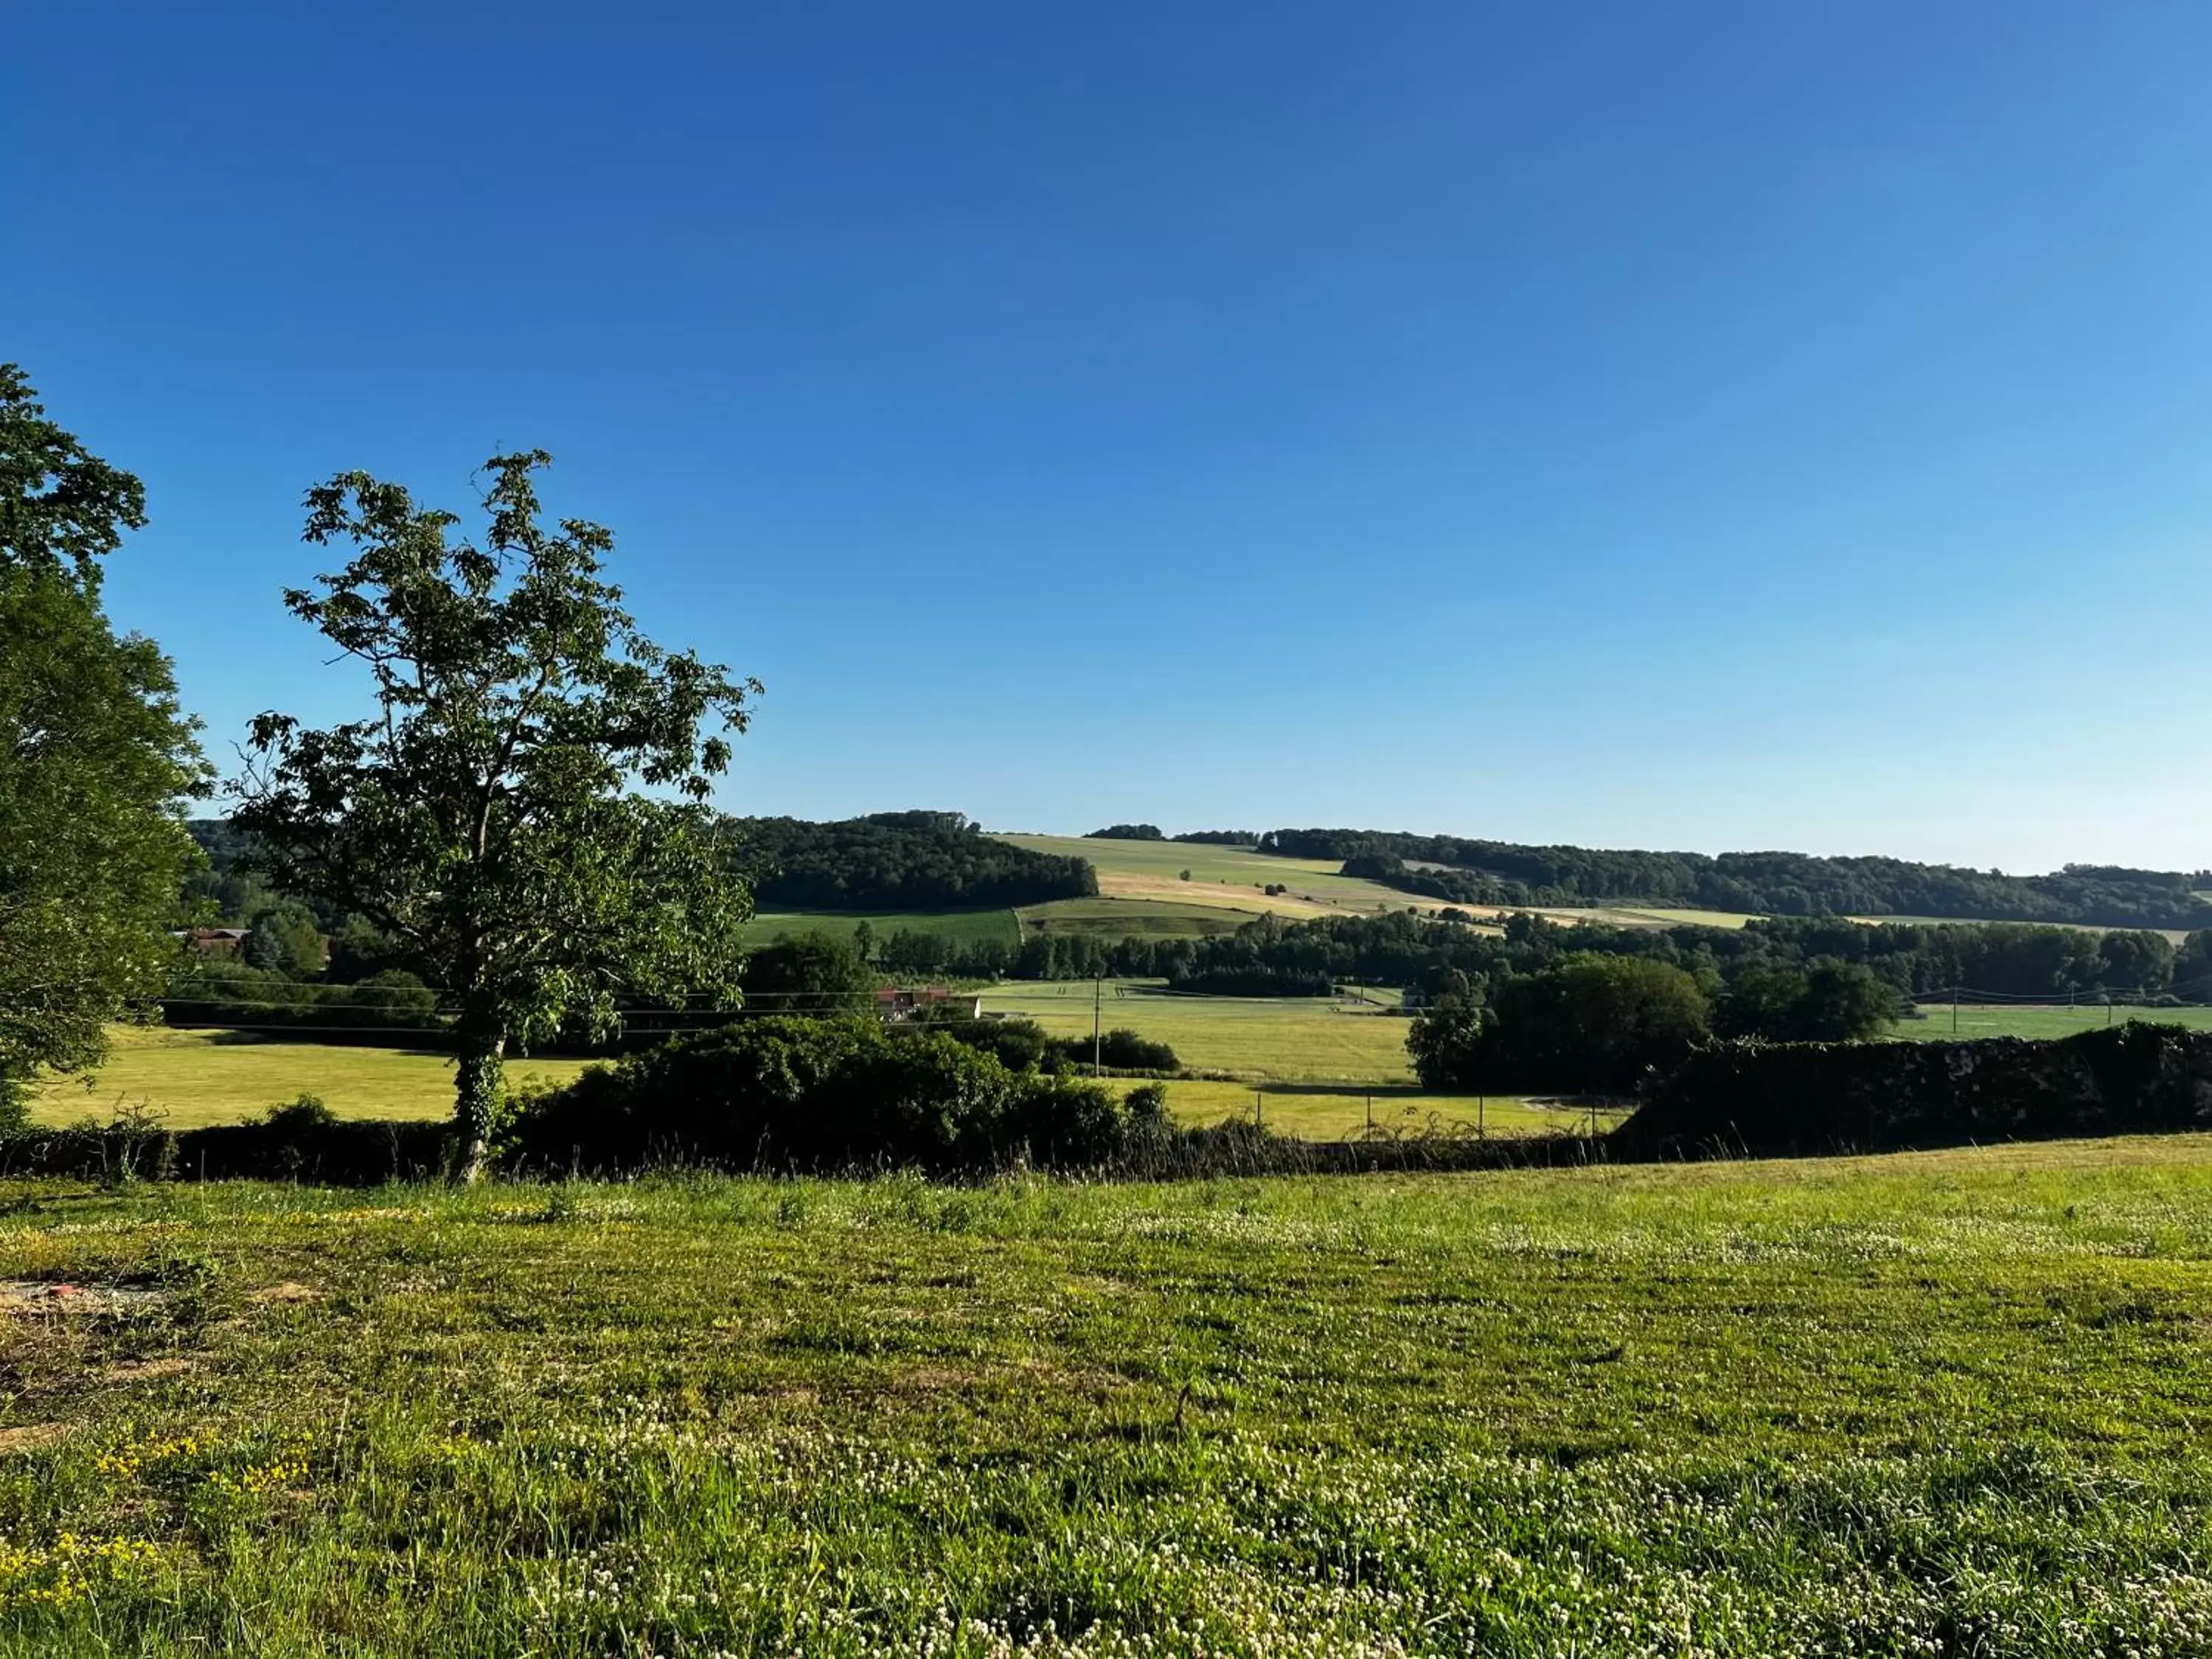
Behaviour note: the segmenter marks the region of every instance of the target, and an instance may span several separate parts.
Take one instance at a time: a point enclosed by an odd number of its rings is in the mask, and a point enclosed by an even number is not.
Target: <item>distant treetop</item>
[[[1090,832],[1085,838],[1136,841],[1164,841],[1167,838],[1158,825],[1148,823],[1116,823]]]

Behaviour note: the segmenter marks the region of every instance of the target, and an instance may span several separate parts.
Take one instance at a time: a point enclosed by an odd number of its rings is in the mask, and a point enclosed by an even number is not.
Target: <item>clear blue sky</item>
[[[0,356],[22,360],[58,415],[147,481],[154,523],[112,565],[112,608],[168,646],[219,756],[260,707],[341,714],[343,680],[276,597],[319,562],[297,539],[301,489],[338,468],[368,467],[455,506],[495,447],[552,449],[552,503],[617,531],[620,574],[648,628],[769,683],[726,804],[816,816],[929,804],[1015,829],[1349,823],[1619,846],[1879,851],[2020,869],[2081,860],[2212,866],[2212,7],[2180,3],[1247,4],[154,3],[11,7],[0,63]]]

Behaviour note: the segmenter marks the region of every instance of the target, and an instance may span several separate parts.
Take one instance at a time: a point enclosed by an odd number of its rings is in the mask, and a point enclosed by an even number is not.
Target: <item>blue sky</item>
[[[111,608],[170,647],[219,757],[261,707],[343,715],[349,687],[276,596],[319,563],[296,539],[306,485],[362,466],[457,507],[495,447],[552,449],[551,503],[617,530],[620,577],[649,629],[768,682],[725,803],[817,817],[919,804],[962,808],[999,827],[1073,830],[1134,817],[1177,828],[1340,823],[1601,845],[1882,852],[2019,869],[2074,860],[2212,866],[2212,9],[2179,3],[1308,4],[261,4],[18,7],[0,51],[0,356],[24,362],[57,414],[147,482],[154,524],[112,563]]]

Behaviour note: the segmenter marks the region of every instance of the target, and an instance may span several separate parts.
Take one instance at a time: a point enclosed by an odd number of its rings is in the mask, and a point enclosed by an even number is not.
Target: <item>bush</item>
[[[568,1085],[526,1097],[507,1131],[509,1158],[526,1168],[614,1170],[670,1162],[736,1168],[828,1170],[873,1166],[915,1166],[942,1174],[986,1170],[1022,1161],[1051,1166],[1091,1165],[1114,1158],[1128,1135],[1128,1118],[1109,1091],[1080,1080],[1011,1071],[992,1054],[939,1030],[889,1033],[873,1019],[762,1016],[630,1056],[612,1068],[595,1067]]]
[[[1633,1157],[1711,1152],[1782,1152],[1942,1145],[1995,1139],[2212,1127],[2212,1033],[2133,1021],[2049,1042],[2005,1037],[1968,1042],[1854,1044],[1724,1042],[1695,1054],[1612,1139],[1615,1152]]]
[[[1182,1069],[1179,1059],[1170,1044],[1145,1038],[1129,1028],[1115,1028],[1103,1031],[1097,1040],[1080,1036],[1054,1040],[1049,1046],[1054,1057],[1063,1066],[1088,1069],[1095,1062],[1115,1071],[1173,1073]]]

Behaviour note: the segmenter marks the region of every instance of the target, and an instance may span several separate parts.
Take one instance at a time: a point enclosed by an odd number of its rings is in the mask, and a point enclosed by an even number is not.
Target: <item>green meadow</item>
[[[1022,933],[1014,911],[1003,908],[968,910],[866,913],[818,911],[767,911],[757,913],[747,927],[747,942],[769,942],[781,935],[817,933],[848,939],[864,921],[879,942],[902,929],[963,940],[993,939],[1018,945]]]
[[[1410,1077],[1404,1044],[1408,1025],[1404,1018],[1336,999],[1222,997],[1171,994],[1157,981],[1108,980],[1096,991],[1091,981],[1009,982],[984,992],[984,1010],[1032,1018],[1055,1036],[1088,1036],[1093,1029],[1095,994],[1098,1022],[1106,1028],[1126,1027],[1173,1046],[1182,1064],[1194,1070],[1228,1072],[1258,1079],[1402,1082]]]
[[[1126,1186],[716,1180],[347,1193],[246,1184],[121,1189],[12,1182],[0,1226],[0,1268],[20,1310],[0,1318],[0,1651],[30,1656],[1010,1656],[2184,1655],[2212,1647],[2212,1460],[2203,1427],[2212,1410],[2212,1143],[2197,1137],[1838,1161]]]

